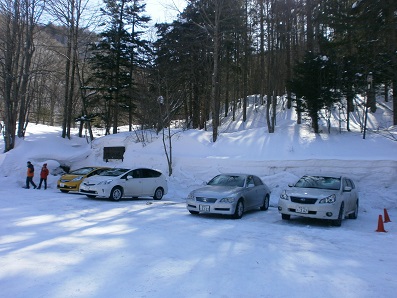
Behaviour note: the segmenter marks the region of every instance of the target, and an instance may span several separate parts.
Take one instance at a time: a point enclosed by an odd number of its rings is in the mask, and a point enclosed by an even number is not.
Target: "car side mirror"
[[[248,186],[248,188],[252,188],[256,185],[252,184],[248,184],[247,188]]]
[[[347,186],[344,188],[344,192],[351,192],[352,188],[353,187]]]
[[[291,183],[288,184],[289,187],[293,187],[295,185]]]
[[[126,180],[133,179],[133,176],[130,176],[130,175],[126,177]]]

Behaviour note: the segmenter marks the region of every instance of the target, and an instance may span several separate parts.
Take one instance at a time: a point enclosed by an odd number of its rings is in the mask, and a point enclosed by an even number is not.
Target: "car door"
[[[246,210],[254,208],[259,205],[258,200],[259,202],[257,191],[258,191],[254,181],[253,176],[251,176],[251,175],[247,177],[245,187],[245,191],[244,189],[245,195],[244,193],[245,201],[245,208]]]
[[[351,211],[354,210],[356,202],[356,193],[354,184],[351,180],[346,178],[346,186],[350,187],[351,189],[349,196],[349,209],[347,210]]]
[[[144,195],[151,196],[153,195],[158,183],[157,182],[157,177],[156,173],[159,173],[150,169],[142,169],[142,194]]]
[[[142,194],[142,190],[141,173],[140,169],[135,169],[131,171],[130,171],[124,175],[123,175],[121,179],[125,179],[124,186],[124,195],[127,196],[134,197],[141,196]]]
[[[348,211],[352,210],[351,195],[351,191],[346,190],[345,191],[346,187],[352,186],[348,184],[348,180],[345,178],[343,178],[342,181],[342,190],[341,195],[345,205],[344,210],[345,208],[345,212],[350,212]]]

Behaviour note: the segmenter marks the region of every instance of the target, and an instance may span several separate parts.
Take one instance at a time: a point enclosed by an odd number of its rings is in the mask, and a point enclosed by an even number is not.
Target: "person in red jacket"
[[[40,189],[43,182],[44,182],[44,189],[47,189],[47,178],[49,174],[49,171],[47,167],[47,164],[45,163],[42,168],[40,174],[40,182],[38,188],[39,189]]]
[[[31,183],[36,190],[37,185],[33,182],[34,172],[34,168],[33,164],[29,161],[27,163],[27,173],[26,182],[26,186],[25,188],[29,189],[30,187],[30,185]]]

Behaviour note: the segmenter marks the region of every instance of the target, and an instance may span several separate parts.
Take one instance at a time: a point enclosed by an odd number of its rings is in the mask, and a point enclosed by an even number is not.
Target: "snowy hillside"
[[[320,292],[323,297],[349,297],[353,298],[394,297],[396,292],[397,258],[395,251],[397,244],[397,146],[395,130],[390,129],[391,113],[387,106],[380,105],[376,113],[369,115],[367,138],[363,140],[359,124],[362,114],[359,109],[353,114],[352,131],[347,133],[344,122],[340,132],[338,118],[332,118],[332,129],[329,135],[324,125],[322,134],[314,135],[307,124],[296,125],[295,112],[281,108],[277,115],[277,125],[275,134],[267,133],[264,107],[251,102],[248,111],[248,120],[243,124],[240,112],[233,122],[230,117],[223,119],[218,142],[212,143],[211,131],[175,130],[172,138],[173,174],[168,178],[169,192],[160,202],[147,199],[126,199],[116,203],[109,200],[91,199],[79,194],[63,194],[55,188],[63,164],[74,169],[87,165],[132,167],[141,166],[156,168],[167,174],[168,169],[161,136],[145,131],[145,144],[136,141],[136,132],[121,132],[115,135],[103,136],[97,131],[95,140],[90,144],[83,138],[62,139],[60,128],[29,124],[25,139],[18,140],[15,149],[0,156],[0,284],[3,298],[41,297],[179,297],[221,297],[230,298],[253,297],[295,297],[316,298]],[[296,218],[286,222],[277,211],[278,198],[283,189],[306,173],[334,173],[347,175],[354,179],[359,189],[360,204],[358,220],[344,220],[342,227],[332,227],[326,222]],[[184,204],[188,193],[220,172],[245,172],[259,175],[272,190],[269,210],[249,212],[240,220],[231,220],[221,216],[190,216]],[[38,169],[46,162],[51,172],[48,190],[23,189],[28,159]],[[104,146],[126,146],[124,160],[103,161]],[[378,218],[387,209],[393,222],[384,225],[388,233],[376,233]],[[4,142],[0,140],[0,151],[4,152]]]

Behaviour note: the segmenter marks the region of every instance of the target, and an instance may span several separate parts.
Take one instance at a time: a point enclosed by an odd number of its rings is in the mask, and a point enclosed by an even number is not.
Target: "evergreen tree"
[[[104,104],[105,110],[103,116],[106,127],[106,133],[110,133],[110,127],[113,126],[113,133],[117,133],[117,129],[119,125],[119,114],[125,107],[131,116],[133,105],[132,97],[134,96],[134,67],[142,67],[142,52],[149,50],[148,43],[140,37],[144,33],[137,29],[143,27],[151,19],[142,15],[145,8],[145,4],[140,4],[140,0],[104,0],[106,7],[101,10],[106,19],[105,30],[99,34],[99,41],[92,46],[92,57],[90,61],[93,72],[98,84],[98,88],[101,92],[105,101]]]
[[[339,95],[336,90],[336,65],[331,61],[329,57],[322,55],[317,55],[307,51],[303,62],[297,64],[294,69],[295,76],[289,85],[290,91],[294,93],[296,97],[298,108],[307,113],[310,118],[313,129],[315,133],[319,133],[319,122],[321,110],[325,108],[329,110],[331,109],[333,103],[337,101],[339,97]]]

